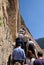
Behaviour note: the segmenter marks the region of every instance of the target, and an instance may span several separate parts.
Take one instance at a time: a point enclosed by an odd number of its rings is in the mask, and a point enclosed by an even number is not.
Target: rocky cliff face
[[[11,2],[12,0],[8,0],[7,2],[6,0],[2,0],[0,1],[0,65],[7,65],[7,62],[8,62],[8,58],[10,54],[12,53],[12,50],[13,50],[13,44],[12,43],[13,43],[13,37],[11,37],[16,35],[12,35],[15,34],[15,32],[12,34],[13,31],[12,28],[9,27],[14,27],[15,28],[13,25],[14,25],[14,22],[12,22],[15,14],[14,12],[9,11],[12,10],[13,11],[13,9],[10,9],[14,7],[10,7],[12,5],[9,3],[9,1]],[[14,14],[14,15],[11,14]],[[11,24],[10,21],[11,21]],[[9,5],[8,4],[9,4]],[[12,16],[11,15],[12,15]],[[11,20],[12,20],[12,21]],[[13,23],[13,24],[12,24]]]
[[[24,23],[24,22],[20,14],[19,9],[19,5],[18,1],[20,0],[0,0],[0,65],[7,65],[8,60],[9,56],[12,52],[14,44],[13,44],[18,34],[20,27],[23,25],[26,30],[26,35],[25,36],[29,37],[36,43],[33,38],[31,34]],[[37,48],[39,48],[40,49],[38,45],[37,44]]]

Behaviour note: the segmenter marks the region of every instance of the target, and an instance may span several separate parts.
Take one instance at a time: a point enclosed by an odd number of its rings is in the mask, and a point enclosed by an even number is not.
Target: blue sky
[[[44,37],[44,0],[20,0],[20,12],[24,20],[26,25],[35,39],[39,38]]]

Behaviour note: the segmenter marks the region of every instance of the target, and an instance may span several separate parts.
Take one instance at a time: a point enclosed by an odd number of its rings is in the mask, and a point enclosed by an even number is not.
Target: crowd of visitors
[[[12,63],[13,65],[17,62],[18,62],[22,65],[26,64],[29,65],[44,65],[44,61],[43,54],[40,50],[38,53],[36,51],[35,53],[36,47],[34,43],[31,39],[27,39],[29,40],[26,42],[24,40],[24,35],[23,34],[19,34],[18,37],[17,39],[16,37],[16,41],[15,39],[16,43],[15,47],[12,53]],[[25,43],[26,43],[26,44],[25,45]],[[36,55],[36,53],[37,53],[37,54]]]

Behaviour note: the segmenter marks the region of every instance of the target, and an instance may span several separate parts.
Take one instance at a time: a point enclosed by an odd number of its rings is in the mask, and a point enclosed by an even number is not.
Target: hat
[[[22,34],[18,34],[18,37],[23,39],[24,37],[24,35]]]

